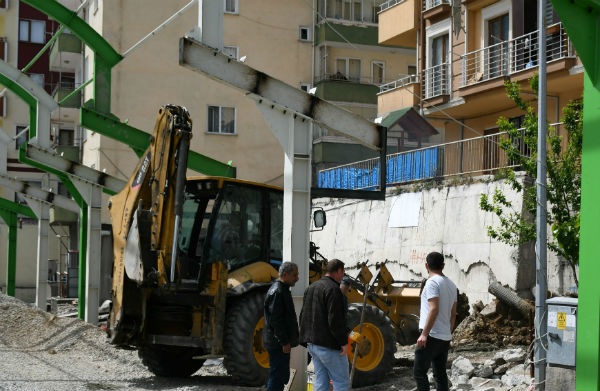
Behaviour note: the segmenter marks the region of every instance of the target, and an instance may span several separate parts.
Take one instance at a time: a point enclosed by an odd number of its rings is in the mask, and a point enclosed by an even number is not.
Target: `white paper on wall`
[[[388,227],[391,228],[414,227],[418,226],[419,222],[419,218],[422,200],[422,193],[407,193],[396,196],[393,201],[388,222]]]

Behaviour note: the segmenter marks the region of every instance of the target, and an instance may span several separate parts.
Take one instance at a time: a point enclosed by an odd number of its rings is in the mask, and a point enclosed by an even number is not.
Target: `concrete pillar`
[[[37,257],[36,282],[36,307],[45,311],[47,307],[48,291],[48,267],[49,241],[48,237],[49,227],[49,214],[50,204],[38,200],[34,200],[27,197],[26,200],[29,206],[36,215],[38,219]]]

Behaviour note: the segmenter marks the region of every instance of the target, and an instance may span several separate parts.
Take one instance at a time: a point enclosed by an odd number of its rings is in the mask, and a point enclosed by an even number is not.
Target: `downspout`
[[[317,0],[313,0],[312,15],[312,41],[311,64],[311,88],[313,88],[315,83],[315,42],[316,38],[315,25],[315,19],[317,16],[317,11],[315,7],[316,1]]]
[[[417,32],[418,37],[417,42],[419,46],[417,53],[419,57],[417,63],[418,61],[418,67],[419,79],[421,80],[420,87],[421,89],[419,93],[420,97],[419,104],[419,113],[422,117],[424,115],[423,106],[423,100],[425,96],[424,91],[425,93],[425,82],[424,78],[425,60],[425,23],[423,15],[423,11],[421,2],[419,2],[420,28]]]

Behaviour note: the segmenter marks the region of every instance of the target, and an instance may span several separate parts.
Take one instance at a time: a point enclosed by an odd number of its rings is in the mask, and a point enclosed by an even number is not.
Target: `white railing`
[[[419,83],[418,75],[409,75],[402,78],[379,86],[380,90],[379,93],[385,92],[399,88],[403,88],[404,87],[412,84]]]
[[[493,79],[497,77],[506,76],[530,68],[537,67],[538,49],[538,30],[525,35],[471,52],[461,56],[462,68],[462,87],[472,84]],[[546,53],[548,62],[574,56],[571,43],[561,23],[547,27],[547,46]]]
[[[520,154],[527,157],[531,156],[531,151],[524,142],[522,136],[510,139],[508,134],[503,132],[493,134],[387,155],[386,160],[386,179],[387,185],[391,185],[434,178],[466,174],[480,174],[491,173],[495,170],[518,166],[518,162],[511,160],[500,146],[500,142],[511,139],[511,143],[518,149]],[[357,189],[367,189],[379,186],[380,170],[379,157],[322,170],[318,174],[318,186],[324,188]],[[562,123],[550,124],[557,130]]]
[[[397,4],[404,2],[406,0],[389,0],[380,5],[380,11],[378,12],[382,12],[387,9]]]
[[[450,0],[424,0],[423,3],[423,11],[427,11],[428,10],[436,7],[443,4],[450,4]]]
[[[423,72],[424,90],[425,94],[424,98],[427,99],[442,95],[448,95],[450,92],[450,65],[448,62],[425,69]]]

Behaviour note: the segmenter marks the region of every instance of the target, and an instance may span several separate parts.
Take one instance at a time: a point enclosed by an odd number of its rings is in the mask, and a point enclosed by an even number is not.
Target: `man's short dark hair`
[[[441,253],[437,252],[432,252],[427,255],[426,260],[426,261],[428,265],[431,270],[440,270],[443,268],[444,262],[444,257]]]
[[[283,263],[282,263],[279,269],[279,276],[282,277],[283,275],[283,273],[285,273],[289,274],[298,269],[298,268],[297,264],[290,262],[285,262]]]
[[[329,273],[334,273],[341,269],[344,269],[344,262],[338,259],[333,259],[329,260],[326,266],[326,272]]]

